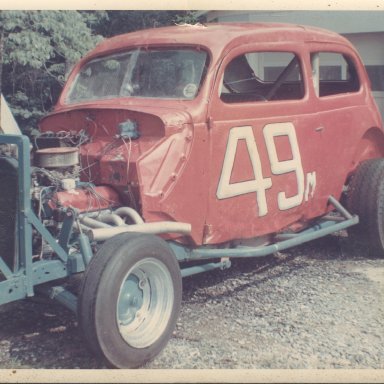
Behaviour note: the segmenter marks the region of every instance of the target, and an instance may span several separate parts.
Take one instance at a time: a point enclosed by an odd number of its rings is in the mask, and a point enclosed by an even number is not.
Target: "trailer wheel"
[[[348,229],[349,237],[353,243],[363,246],[370,256],[380,257],[384,257],[384,159],[374,159],[365,161],[360,165],[352,179],[350,185],[347,198],[347,206],[351,213],[359,215],[359,224]]]
[[[92,351],[106,360],[109,365],[119,368],[136,368],[153,359],[166,345],[175,327],[181,305],[182,285],[180,269],[174,254],[165,241],[153,235],[126,233],[114,237],[106,241],[91,261],[85,273],[79,298],[78,311],[79,323]]]

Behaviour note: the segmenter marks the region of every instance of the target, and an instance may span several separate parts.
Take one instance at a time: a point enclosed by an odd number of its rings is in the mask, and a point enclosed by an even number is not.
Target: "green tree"
[[[173,21],[177,24],[181,24],[185,23],[189,24],[204,23],[205,21],[205,16],[197,16],[197,11],[183,11],[185,12],[178,13]]]
[[[195,23],[200,21],[198,17],[196,17],[196,12],[192,11],[179,11],[175,10],[165,11],[148,10],[146,11],[107,11],[108,18],[108,22],[102,23],[97,26],[95,30],[98,33],[106,37],[110,37],[116,35],[143,29],[174,25],[178,23]]]
[[[65,80],[65,75],[71,65],[77,61],[100,40],[102,36],[95,36],[90,27],[96,25],[107,18],[106,12],[83,13],[75,11],[1,11],[0,16],[0,73],[2,80],[0,84],[3,93],[10,103],[13,112],[19,124],[24,131],[37,126],[37,122],[47,111],[55,101]]]
[[[10,104],[12,110],[22,130],[26,132],[31,129],[37,127],[37,122],[52,106],[56,101],[64,83],[66,75],[71,67],[75,63],[102,38],[146,28],[152,28],[183,23],[195,23],[199,21],[193,11],[0,11],[0,89]]]

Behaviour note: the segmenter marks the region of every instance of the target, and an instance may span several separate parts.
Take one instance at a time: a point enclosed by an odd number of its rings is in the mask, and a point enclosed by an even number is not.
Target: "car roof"
[[[216,53],[241,44],[256,42],[268,42],[270,41],[291,42],[319,41],[336,43],[351,46],[346,39],[334,32],[315,27],[300,25],[280,23],[223,23],[219,24],[213,23],[211,24],[197,24],[193,25],[187,24],[165,27],[148,29],[115,36],[104,40],[89,54],[92,56],[97,56],[102,55],[108,52],[122,50],[129,47],[151,45],[199,45],[206,48],[212,52]]]

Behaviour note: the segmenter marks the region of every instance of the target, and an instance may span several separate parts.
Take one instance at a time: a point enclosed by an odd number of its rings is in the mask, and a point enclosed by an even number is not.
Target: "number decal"
[[[235,127],[230,130],[221,174],[216,194],[218,199],[225,199],[249,193],[256,192],[256,196],[259,212],[259,216],[264,216],[268,213],[268,209],[266,195],[266,190],[272,187],[272,179],[263,177],[260,157],[257,146],[251,126],[242,126],[240,127]],[[299,147],[294,125],[289,122],[284,123],[279,123],[269,124],[264,127],[263,133],[271,168],[272,174],[279,175],[295,172],[297,183],[297,194],[293,196],[287,197],[285,191],[278,192],[277,199],[279,210],[287,210],[300,205],[305,201],[309,201],[309,197],[313,198],[316,186],[316,172],[310,172],[306,175],[304,174]],[[252,167],[254,178],[250,180],[232,183],[230,181],[235,160],[239,140],[244,140]],[[288,139],[292,154],[292,158],[288,160],[279,160],[274,138],[285,135]]]
[[[217,191],[217,199],[224,199],[249,193],[256,192],[257,200],[259,211],[259,216],[265,216],[268,212],[266,197],[266,190],[272,186],[271,178],[263,178],[260,158],[251,126],[245,126],[241,127],[236,127],[231,129],[229,135],[222,171]],[[230,179],[239,140],[245,140],[245,141],[252,166],[255,179],[246,181],[234,183],[230,184]]]
[[[311,172],[307,174],[307,181],[305,195],[305,201],[308,201],[310,195],[312,199],[313,198],[315,189],[316,187],[316,172]]]
[[[286,197],[286,192],[278,192],[278,205],[280,210],[286,210],[302,204],[304,193],[304,174],[295,129],[292,123],[278,123],[276,124],[269,124],[264,127],[263,133],[271,165],[271,170],[273,174],[278,175],[292,172],[296,172],[297,184],[297,189],[298,191],[296,195],[291,197]],[[291,147],[293,158],[290,160],[279,161],[274,140],[276,136],[287,136]]]

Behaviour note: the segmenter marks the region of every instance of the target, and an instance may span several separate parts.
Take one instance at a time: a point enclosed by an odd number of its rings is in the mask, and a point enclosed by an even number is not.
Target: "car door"
[[[372,110],[368,108],[368,99],[367,88],[362,80],[362,73],[358,73],[360,67],[357,63],[357,57],[346,47],[333,44],[326,45],[313,42],[309,45],[315,89],[318,121],[321,128],[322,148],[329,148],[322,160],[321,167],[323,174],[318,174],[324,181],[318,190],[318,194],[329,195],[339,198],[348,175],[357,165],[356,157],[366,158],[378,156],[375,152],[375,148],[370,145],[369,134],[364,138],[367,128],[374,126]]]
[[[316,201],[316,174],[320,156],[318,123],[315,106],[306,79],[311,77],[309,59],[305,52],[304,45],[270,43],[240,46],[229,53],[224,59],[220,67],[209,111],[210,169],[210,191],[204,243],[209,244],[231,240],[257,237],[269,234],[296,223],[300,226],[300,222],[320,214],[325,210],[324,203]]]

